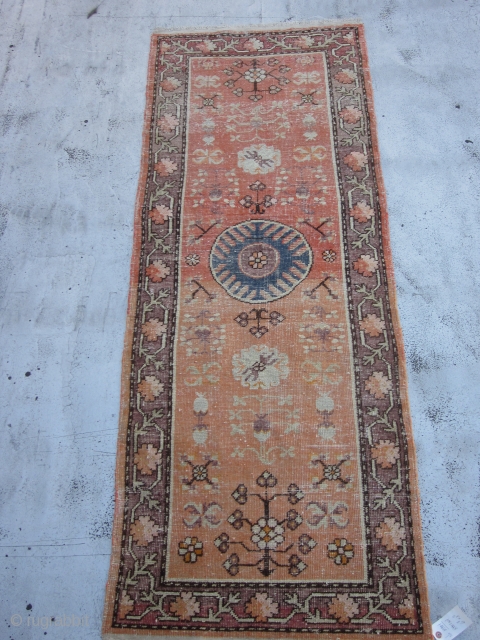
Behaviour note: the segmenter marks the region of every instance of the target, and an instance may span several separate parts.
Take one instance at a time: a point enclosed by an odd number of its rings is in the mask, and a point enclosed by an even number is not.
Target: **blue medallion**
[[[289,294],[308,274],[312,265],[313,257],[312,251],[304,236],[298,230],[277,222],[262,219],[246,221],[225,230],[216,239],[210,254],[210,266],[213,277],[233,298],[248,303],[262,303],[279,299]]]

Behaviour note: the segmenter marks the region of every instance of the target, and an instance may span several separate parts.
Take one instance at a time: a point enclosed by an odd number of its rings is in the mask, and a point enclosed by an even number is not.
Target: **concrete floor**
[[[132,237],[133,208],[139,168],[149,37],[154,28],[230,24],[260,24],[287,20],[361,18],[366,26],[384,173],[387,188],[400,311],[408,357],[412,414],[419,461],[427,566],[433,621],[458,604],[478,623],[463,634],[464,640],[479,640],[480,581],[479,330],[479,165],[479,3],[471,0],[176,0],[103,0],[91,18],[96,0],[4,0],[0,1],[0,195],[1,419],[0,638],[98,640],[109,557],[120,374]],[[32,627],[32,616],[65,617],[83,617],[83,626],[70,629]],[[14,613],[22,617],[20,627],[10,624]]]

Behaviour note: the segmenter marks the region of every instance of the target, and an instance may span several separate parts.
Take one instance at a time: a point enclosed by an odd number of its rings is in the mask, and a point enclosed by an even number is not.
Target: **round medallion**
[[[261,303],[276,300],[289,294],[309,273],[313,258],[312,251],[305,238],[299,231],[286,225],[268,220],[250,220],[228,228],[217,237],[210,254],[210,266],[214,278],[233,298],[248,303]]]

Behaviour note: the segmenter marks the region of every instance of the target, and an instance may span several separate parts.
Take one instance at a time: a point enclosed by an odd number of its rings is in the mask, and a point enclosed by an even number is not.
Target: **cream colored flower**
[[[365,386],[366,390],[377,399],[383,399],[386,395],[392,388],[392,382],[382,372],[376,371],[366,380]]]
[[[256,593],[246,605],[246,612],[250,615],[258,622],[266,622],[268,618],[278,614],[278,604],[269,597],[267,593]]]
[[[346,594],[340,594],[330,602],[328,611],[330,615],[334,616],[340,623],[348,623],[353,617],[359,613],[359,605]]]
[[[135,543],[141,546],[147,546],[159,535],[160,527],[148,516],[140,516],[130,527],[130,533]]]
[[[405,529],[392,517],[387,517],[380,525],[376,527],[376,538],[380,539],[383,546],[390,551],[395,551],[402,545],[402,541],[405,540]]]
[[[360,328],[367,334],[372,337],[377,337],[382,334],[385,328],[385,321],[375,314],[367,314],[360,322]]]
[[[137,388],[141,395],[146,401],[151,402],[163,392],[164,388],[164,384],[162,383],[153,376],[148,375],[139,383]]]
[[[385,440],[380,440],[376,445],[371,451],[372,452],[372,456],[382,468],[391,468],[399,457],[399,448],[393,442]]]

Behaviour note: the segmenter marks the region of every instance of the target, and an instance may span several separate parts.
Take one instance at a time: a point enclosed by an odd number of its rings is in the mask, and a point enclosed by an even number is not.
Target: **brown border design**
[[[152,36],[149,62],[140,175],[135,208],[134,238],[125,341],[122,365],[122,381],[119,434],[115,480],[115,508],[111,562],[107,588],[103,628],[104,638],[132,638],[153,635],[166,635],[221,638],[226,632],[237,637],[278,637],[279,632],[290,637],[308,633],[321,633],[326,640],[332,640],[352,633],[357,638],[364,639],[388,635],[400,639],[410,637],[427,640],[431,638],[421,533],[417,472],[408,400],[405,356],[396,303],[393,263],[389,238],[385,190],[379,160],[379,152],[371,81],[363,25],[349,23],[340,25],[310,25],[306,27],[274,28],[235,30],[227,29],[206,33],[156,34]],[[402,436],[403,464],[406,500],[405,509],[408,514],[407,541],[409,546],[408,573],[416,605],[416,621],[403,631],[387,623],[396,606],[383,590],[383,580],[378,581],[378,569],[374,566],[371,544],[368,549],[369,569],[369,583],[361,587],[344,584],[315,585],[299,583],[274,584],[260,583],[255,586],[276,594],[277,598],[297,593],[300,600],[310,597],[322,598],[321,590],[346,593],[354,591],[359,603],[364,592],[368,608],[361,611],[373,617],[374,623],[367,628],[352,624],[342,625],[323,624],[304,626],[239,625],[234,628],[223,625],[190,624],[120,623],[115,621],[114,612],[125,576],[122,567],[122,554],[125,550],[126,510],[132,490],[126,483],[126,470],[129,463],[129,444],[132,427],[132,407],[135,403],[133,374],[136,337],[135,329],[142,295],[142,271],[145,267],[144,247],[148,206],[149,186],[153,173],[151,150],[154,137],[154,110],[158,103],[159,46],[162,41],[182,40],[184,55],[205,55],[197,50],[189,50],[185,42],[190,38],[248,38],[258,34],[277,36],[302,36],[317,35],[348,30],[355,32],[360,90],[367,116],[367,138],[379,233],[379,259],[384,291],[382,299],[386,304],[394,366],[393,380],[397,397],[395,407]],[[242,601],[246,601],[253,593],[251,586],[238,583],[199,583],[193,585],[165,583],[165,589],[174,594],[189,589],[204,593],[212,601],[214,589],[227,593],[231,590],[246,591]],[[363,438],[362,473],[368,478],[365,432],[372,424],[364,426],[360,420],[360,429]],[[349,215],[342,203],[342,216],[344,227],[345,256],[353,252],[347,244]],[[347,282],[350,297],[355,297],[349,267],[359,252],[346,258]],[[375,485],[371,483],[365,493],[365,511],[371,510],[371,502],[375,497]],[[346,153],[336,143],[337,171],[340,179],[345,168],[340,156]],[[178,229],[181,204],[179,195],[174,213],[173,232]],[[360,393],[360,381],[364,384],[365,376],[358,366],[356,376],[358,398]],[[361,353],[360,339],[351,329],[355,354]],[[177,154],[178,164],[183,165],[185,143],[183,139],[182,153]],[[382,584],[377,600],[369,592]],[[332,101],[332,119],[335,131],[337,115]],[[167,545],[163,545],[161,556],[164,566]],[[170,384],[169,405],[164,417],[168,416],[172,401]],[[330,95],[333,96],[332,79],[329,71]],[[353,303],[349,301],[354,328]],[[169,350],[171,360],[173,340],[171,336]],[[358,415],[362,418],[366,408],[361,407]],[[370,539],[377,521],[371,523]],[[162,461],[168,466],[167,452]],[[293,47],[288,53],[301,52]],[[242,55],[236,48],[232,55]],[[244,50],[243,54],[251,56],[251,51]],[[175,249],[179,249],[177,232]],[[164,503],[167,511],[168,501],[167,495]],[[383,615],[375,616],[383,607]],[[174,301],[170,310],[175,314]],[[154,585],[161,590],[162,583]],[[175,272],[173,290],[177,280]]]

